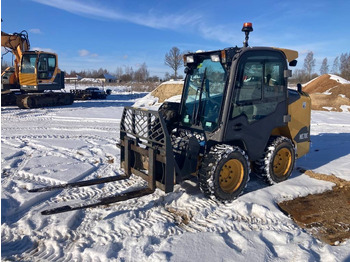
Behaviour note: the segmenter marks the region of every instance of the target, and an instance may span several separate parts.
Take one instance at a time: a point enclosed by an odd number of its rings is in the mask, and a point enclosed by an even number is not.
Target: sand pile
[[[184,81],[167,81],[158,86],[156,89],[151,92],[151,95],[158,98],[158,102],[161,103],[162,103],[167,99],[174,96],[181,95],[182,93]]]
[[[309,93],[312,100],[312,110],[337,111],[350,111],[350,85],[349,81],[333,75],[325,74],[311,81],[304,86],[303,89],[305,92]]]

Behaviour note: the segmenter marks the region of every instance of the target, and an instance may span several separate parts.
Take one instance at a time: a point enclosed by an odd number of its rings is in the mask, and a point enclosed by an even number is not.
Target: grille
[[[130,137],[139,139],[143,142],[147,144],[151,143],[160,145],[165,146],[166,141],[165,128],[164,130],[165,125],[161,119],[158,111],[137,109],[129,107],[125,107],[122,118],[121,123],[121,132],[125,133]]]

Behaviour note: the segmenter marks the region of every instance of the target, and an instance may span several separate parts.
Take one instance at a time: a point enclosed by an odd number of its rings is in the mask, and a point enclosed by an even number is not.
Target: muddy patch
[[[331,245],[337,245],[347,239],[350,239],[350,182],[339,178],[333,175],[328,175],[316,173],[312,171],[308,170],[304,173],[313,178],[335,183],[335,186],[329,191],[319,194],[309,195],[305,197],[301,197],[291,200],[278,203],[281,210],[291,216],[294,221],[300,226],[322,241]]]

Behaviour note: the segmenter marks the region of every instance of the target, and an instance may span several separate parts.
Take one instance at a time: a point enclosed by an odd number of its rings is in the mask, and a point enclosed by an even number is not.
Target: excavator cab
[[[20,65],[20,70],[19,77],[21,85],[21,90],[25,91],[36,92],[41,92],[45,90],[59,90],[64,88],[64,81],[63,72],[60,71],[57,66],[57,55],[52,53],[45,52],[39,51],[28,51],[23,54]]]

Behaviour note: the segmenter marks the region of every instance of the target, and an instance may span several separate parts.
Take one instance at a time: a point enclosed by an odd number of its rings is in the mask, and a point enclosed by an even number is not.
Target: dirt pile
[[[350,238],[350,182],[339,178],[333,175],[328,175],[316,173],[308,169],[305,174],[313,178],[335,183],[335,186],[329,191],[319,194],[309,195],[305,197],[300,197],[293,200],[278,203],[279,207],[286,213],[290,215],[296,223],[324,242],[332,245],[336,245]]]
[[[158,86],[156,89],[151,92],[151,94],[153,97],[157,97],[159,99],[158,102],[163,103],[165,100],[177,95],[181,95],[182,93],[184,81],[167,81]]]
[[[313,93],[321,93],[325,92],[330,89],[338,85],[339,84],[336,80],[330,79],[332,77],[328,74],[325,74],[321,76],[308,83],[307,85],[303,87],[303,91],[304,91],[310,94]]]
[[[303,87],[304,91],[310,94],[311,99],[312,103],[312,110],[335,111],[344,111],[341,107],[342,105],[346,106],[350,106],[350,84],[345,84],[332,79],[330,75],[325,74],[308,83],[307,85]]]

